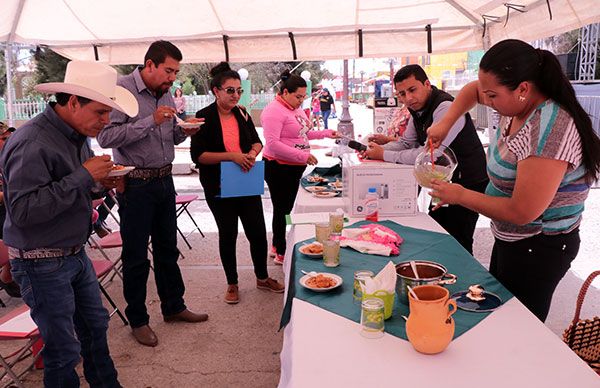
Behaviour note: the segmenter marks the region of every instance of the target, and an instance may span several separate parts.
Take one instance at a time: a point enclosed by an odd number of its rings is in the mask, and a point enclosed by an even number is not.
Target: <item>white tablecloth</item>
[[[359,324],[298,299],[294,299],[290,321],[284,331],[284,340],[281,355],[281,375],[279,384],[280,388],[297,387],[436,387],[503,387],[600,387],[600,378],[552,332],[523,306],[516,298],[512,299],[476,326],[452,342],[445,351],[437,355],[426,355],[416,352],[408,341],[386,334],[381,339],[365,339],[359,333]],[[416,216],[392,218],[392,220],[407,226],[436,231],[443,231],[428,215],[420,213]],[[314,236],[314,227],[310,225],[295,225],[288,236],[288,247],[301,240]],[[285,263],[286,283],[288,283],[292,249],[287,249]]]

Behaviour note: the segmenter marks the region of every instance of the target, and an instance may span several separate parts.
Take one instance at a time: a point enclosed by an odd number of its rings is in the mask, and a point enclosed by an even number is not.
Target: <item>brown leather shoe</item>
[[[148,324],[140,327],[136,328],[132,328],[132,333],[137,342],[145,346],[154,347],[158,345],[158,338]]]
[[[239,297],[238,286],[236,285],[228,285],[224,299],[225,302],[229,304],[237,304],[239,301]]]
[[[188,322],[193,323],[206,321],[208,318],[208,314],[204,313],[195,313],[185,308],[181,313],[165,316],[163,317],[165,322]]]
[[[283,293],[285,289],[284,285],[283,285],[276,280],[269,277],[265,280],[261,280],[257,279],[257,288],[259,289],[263,289],[268,290],[272,292],[279,293]]]

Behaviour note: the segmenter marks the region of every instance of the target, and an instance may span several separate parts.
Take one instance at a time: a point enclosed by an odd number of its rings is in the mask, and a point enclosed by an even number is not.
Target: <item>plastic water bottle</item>
[[[375,187],[370,187],[365,197],[365,204],[364,208],[366,213],[366,220],[377,222],[378,220],[378,212],[379,204],[378,202],[379,196]]]

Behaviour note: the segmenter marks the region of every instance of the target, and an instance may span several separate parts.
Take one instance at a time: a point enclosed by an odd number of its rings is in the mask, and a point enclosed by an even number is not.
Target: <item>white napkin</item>
[[[369,233],[369,229],[363,228],[346,228],[342,230],[342,236],[350,239],[354,239],[365,233]]]
[[[366,278],[364,282],[364,288],[363,292],[366,294],[373,294],[378,291],[382,290],[387,292],[391,294],[395,292],[396,280],[397,279],[395,266],[393,262],[389,261],[383,269],[376,275],[372,278]]]
[[[340,247],[350,247],[362,253],[378,255],[386,256],[390,256],[392,249],[385,245],[369,241],[356,240],[348,239],[340,240]]]

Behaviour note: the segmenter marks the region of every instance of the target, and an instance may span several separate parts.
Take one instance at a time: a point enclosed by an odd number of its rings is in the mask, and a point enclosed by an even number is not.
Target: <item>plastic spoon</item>
[[[308,271],[301,270],[302,273],[310,277],[314,277],[318,275],[318,273],[314,271],[306,272]]]
[[[420,278],[418,274],[417,268],[416,264],[414,260],[411,260],[410,263],[410,265],[416,280],[419,280]]]
[[[418,296],[416,294],[412,288],[408,285],[407,284],[407,288],[412,297],[416,300],[419,300]]]

